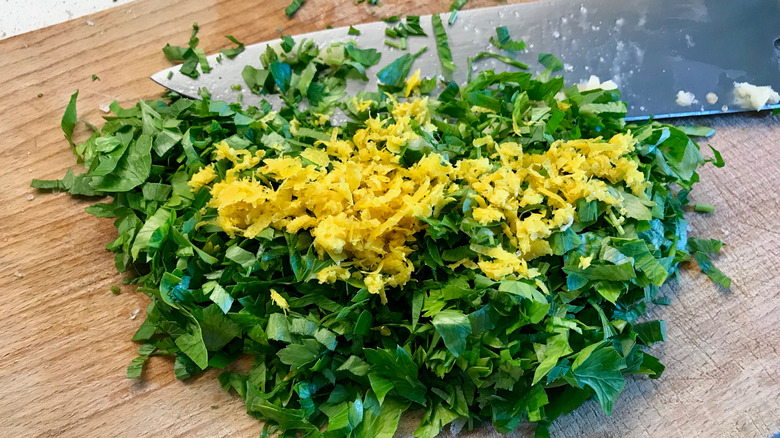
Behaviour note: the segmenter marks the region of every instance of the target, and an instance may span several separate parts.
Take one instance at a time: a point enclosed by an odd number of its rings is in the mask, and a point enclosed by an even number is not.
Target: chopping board
[[[169,65],[160,50],[166,43],[185,44],[193,22],[199,22],[201,46],[210,54],[231,44],[222,37],[228,33],[247,43],[278,37],[277,26],[292,34],[369,21],[395,14],[426,14],[447,10],[450,0],[384,0],[383,6],[355,5],[353,0],[308,0],[291,21],[282,12],[290,0],[194,0],[184,2],[141,0],[110,10],[0,41],[0,149],[3,159],[0,177],[0,396],[0,437],[252,437],[260,434],[261,424],[244,413],[243,400],[220,389],[214,369],[183,382],[174,379],[172,359],[153,357],[140,380],[126,380],[124,371],[138,348],[129,339],[141,322],[148,298],[127,285],[116,296],[108,289],[122,280],[104,246],[116,237],[111,220],[92,217],[82,210],[92,202],[62,194],[40,194],[29,188],[31,178],[58,179],[76,162],[58,124],[70,94],[79,88],[78,120],[102,125],[102,107],[115,100],[127,107],[138,99],[158,98],[163,90],[147,77]],[[720,238],[728,244],[714,262],[733,279],[730,291],[717,287],[692,264],[684,264],[679,280],[664,287],[661,294],[671,297],[671,307],[652,306],[649,316],[668,321],[668,341],[651,349],[667,367],[661,379],[630,378],[610,418],[592,401],[555,423],[551,434],[558,437],[768,437],[780,430],[780,219],[780,118],[755,114],[695,118],[696,123],[714,127],[718,133],[709,141],[723,153],[726,168],[704,167],[691,199],[716,205],[714,214],[689,214],[692,236]],[[488,426],[458,436],[491,437],[498,435]],[[411,419],[405,419],[398,435],[409,436],[414,427]],[[472,0],[467,7],[483,7],[498,4],[493,0]],[[82,122],[74,133],[77,140],[89,136]],[[530,437],[530,428],[522,427],[509,436]]]

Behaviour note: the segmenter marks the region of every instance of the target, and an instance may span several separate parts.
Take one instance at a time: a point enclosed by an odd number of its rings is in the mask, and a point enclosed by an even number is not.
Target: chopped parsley
[[[292,17],[300,8],[306,0],[292,0],[290,4],[285,8],[285,13],[288,17]]]
[[[451,4],[449,9],[450,15],[448,22],[449,25],[452,25],[455,21],[457,17],[458,13],[461,8],[465,6],[468,0],[453,0]]]
[[[396,26],[385,28],[385,35],[391,39],[385,39],[385,44],[396,49],[405,50],[407,49],[407,38],[411,36],[427,36],[420,24],[420,16],[407,16],[405,22],[399,22]],[[390,22],[395,22],[399,20],[400,16],[394,16],[383,19],[383,21]],[[391,40],[397,38],[398,41]]]
[[[526,420],[537,424],[537,436],[549,436],[550,423],[592,398],[609,415],[630,374],[659,378],[665,367],[646,348],[667,338],[665,321],[646,319],[649,306],[675,304],[658,291],[691,258],[715,283],[728,288],[731,280],[711,263],[724,246],[720,241],[689,236],[684,212],[700,165],[724,165],[719,153],[707,161],[690,135],[711,135],[704,129],[679,128],[658,122],[625,123],[626,106],[616,90],[566,88],[558,58],[543,53],[538,59],[547,69],[535,77],[515,58],[483,51],[470,61],[491,57],[517,67],[511,72],[478,71],[463,85],[446,81],[435,98],[428,95],[437,83],[410,71],[421,52],[403,54],[378,72],[379,89],[350,96],[345,91],[347,77],[365,79],[382,54],[349,41],[324,47],[282,35],[281,53],[269,47],[256,67],[246,65],[241,76],[251,93],[281,96],[281,108],[264,101],[255,108],[211,99],[206,91],[198,101],[171,93],[167,99],[140,101],[127,109],[114,102],[104,125],[81,143],[73,140],[78,92],[71,96],[60,125],[85,173],[69,170],[61,180],[33,180],[32,187],[106,199],[86,209],[88,213],[114,221],[118,237],[107,245],[120,272],[132,272],[132,281],[149,299],[145,320],[137,329],[138,356],[127,367],[127,378],[142,378],[145,362],[153,355],[172,356],[174,376],[183,380],[211,368],[224,368],[241,354],[254,357],[249,372],[222,371],[219,384],[246,400],[247,413],[265,421],[264,434],[347,437],[393,436],[403,411],[424,411],[414,436],[435,438],[446,426],[471,428],[490,421],[499,433],[509,433]],[[197,47],[197,24],[187,48],[167,45],[163,52],[188,75],[204,71]],[[452,62],[440,18],[433,21],[442,66]],[[519,43],[498,29],[494,46],[518,51]],[[329,117],[340,109],[350,120],[335,127]],[[712,205],[694,204],[694,211],[712,211]]]
[[[445,71],[453,72],[457,70],[455,64],[453,63],[451,51],[449,47],[448,38],[440,16],[437,13],[431,16],[432,24],[437,45],[437,51],[442,66]]]
[[[197,47],[199,42],[197,35],[199,31],[199,27],[197,23],[193,23],[191,36],[187,48],[178,46],[172,46],[168,43],[162,50],[168,60],[174,62],[182,62],[180,70],[181,73],[194,79],[199,77],[201,73],[206,73],[210,72],[211,68],[208,64],[205,53],[202,49]],[[200,73],[197,69],[199,65],[201,69]]]
[[[538,53],[538,62],[547,68],[550,72],[554,72],[562,70],[564,66],[563,62],[555,56],[551,54],[547,53]]]
[[[245,50],[245,45],[241,42],[231,35],[227,35],[226,38],[235,44],[236,44],[236,47],[228,49],[224,49],[220,50],[220,53],[225,56],[229,59],[233,59],[234,58]]]
[[[399,38],[411,36],[427,36],[420,24],[420,16],[407,16],[405,22],[399,22],[396,26],[385,28],[385,33],[388,37],[395,38]],[[397,17],[389,17],[393,19]]]
[[[521,40],[516,41],[512,40],[509,34],[507,26],[501,26],[496,28],[496,37],[491,37],[489,41],[494,46],[499,49],[519,51],[526,49],[525,43]]]

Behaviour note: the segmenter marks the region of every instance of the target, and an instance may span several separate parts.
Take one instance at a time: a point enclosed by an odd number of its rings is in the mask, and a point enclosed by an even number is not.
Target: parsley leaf
[[[245,50],[244,44],[231,35],[224,36],[232,42],[238,46],[228,49],[223,49],[219,51],[230,59],[234,58]]]
[[[197,71],[197,66],[200,66],[203,73],[208,73],[211,69],[206,58],[205,54],[202,49],[197,48],[199,41],[197,35],[199,31],[199,27],[197,23],[193,23],[192,27],[192,31],[187,48],[167,44],[162,50],[168,60],[174,62],[183,61],[182,65],[180,69],[181,73],[194,79],[200,77],[200,72]]]
[[[401,86],[408,75],[413,63],[427,48],[423,47],[421,50],[414,54],[407,53],[401,56],[380,70],[377,75],[380,82],[394,88],[399,88]]]
[[[285,13],[288,17],[292,17],[298,10],[303,4],[306,0],[292,0],[290,4],[285,8]]]
[[[71,96],[68,104],[61,120],[61,127],[64,133],[66,139],[72,144],[72,135],[77,121],[76,102],[78,95],[78,91],[77,91],[71,95]]]
[[[711,137],[715,134],[715,130],[709,127],[701,126],[694,126],[684,125],[682,126],[678,126],[677,128],[689,136],[707,137]]]
[[[408,76],[419,53],[405,53],[378,72],[379,88],[348,96],[347,79],[366,79],[367,69],[380,61],[380,52],[351,41],[322,46],[281,34],[281,45],[262,54],[258,65],[243,67],[242,76],[251,93],[279,96],[279,106],[264,100],[256,108],[214,100],[206,90],[198,101],[173,94],[124,108],[114,102],[103,126],[72,148],[85,173],[68,170],[61,180],[32,180],[33,188],[109,198],[86,209],[88,213],[115,221],[116,238],[106,245],[118,269],[148,297],[146,316],[131,339],[139,343],[138,356],[128,365],[127,377],[140,378],[149,356],[173,356],[173,375],[183,380],[211,368],[224,368],[242,354],[253,361],[245,373],[224,371],[219,383],[245,400],[247,412],[265,421],[267,433],[391,438],[404,411],[422,410],[415,434],[433,438],[449,425],[451,432],[486,420],[505,433],[527,421],[538,423],[537,434],[543,437],[552,421],[594,397],[608,414],[630,374],[660,377],[665,367],[645,350],[667,336],[664,321],[641,321],[654,304],[671,305],[658,291],[691,258],[712,279],[727,288],[731,282],[709,259],[723,248],[719,240],[688,236],[687,211],[709,211],[712,206],[688,202],[700,165],[724,165],[719,152],[706,161],[690,136],[711,132],[654,122],[628,125],[618,90],[579,91],[552,74],[563,66],[553,55],[540,55],[545,72],[479,70],[464,84],[448,83],[436,94],[437,81]],[[343,248],[349,238],[336,223],[318,229],[310,224],[321,212],[304,208],[292,219],[262,213],[258,222],[252,213],[267,201],[279,206],[298,202],[281,173],[290,172],[297,186],[346,164],[351,173],[317,192],[331,210],[366,202],[360,193],[398,190],[410,193],[401,204],[377,202],[366,217],[420,207],[416,197],[443,178],[455,178],[453,189],[439,192],[440,204],[415,211],[413,231],[393,237],[410,245],[383,258],[388,269],[408,269],[408,283],[398,274],[359,263]],[[581,148],[569,150],[574,160],[547,157],[573,141],[621,148],[619,169],[633,178],[588,177],[599,195],[572,200],[551,183],[558,161],[589,160]],[[194,24],[188,47],[165,46],[164,53],[192,77],[209,70]],[[416,16],[388,28],[398,46],[423,31]],[[445,70],[452,60],[442,19],[432,17],[439,58]],[[71,143],[77,119],[74,93],[60,125]],[[499,50],[516,50],[522,45],[500,27],[492,41]],[[237,216],[225,215],[218,191],[235,189]],[[528,66],[513,57],[483,51],[468,63],[491,57],[523,70]],[[393,167],[385,178],[366,178],[362,162]],[[371,142],[371,152],[343,160],[363,139]],[[522,177],[504,163],[520,153],[524,160]],[[469,177],[468,165],[502,178]],[[227,36],[236,46],[221,53],[228,58],[241,52],[243,44]],[[518,192],[493,190],[512,177]],[[330,118],[339,109],[348,119],[336,128]],[[401,169],[419,174],[425,183],[404,179]],[[397,232],[378,222],[371,232]],[[240,189],[259,188],[252,202]],[[416,86],[425,97],[405,93]],[[496,207],[506,200],[519,208]],[[347,193],[355,199],[335,202]]]
[[[451,53],[448,42],[448,38],[440,17],[437,13],[431,16],[432,24],[437,45],[437,50],[442,67],[446,70],[452,72],[458,70],[453,62]]]
[[[494,46],[499,49],[519,51],[525,49],[526,47],[525,43],[521,40],[516,41],[512,40],[509,34],[507,26],[501,26],[496,28],[496,37],[490,37],[490,43]]]
[[[605,413],[610,414],[615,400],[625,385],[625,380],[620,372],[625,366],[624,360],[615,349],[603,343],[591,345],[585,348],[577,355],[571,368],[573,376],[580,385],[587,386],[594,391],[595,396]]]
[[[698,251],[694,253],[694,258],[699,267],[711,280],[725,288],[730,288],[731,283],[731,279],[720,271],[719,269],[712,264],[708,255],[704,252]]]
[[[450,15],[448,22],[449,25],[452,25],[455,21],[457,17],[458,12],[461,8],[465,6],[468,0],[453,0],[451,4],[449,9]]]
[[[513,66],[520,69],[527,69],[528,65],[508,56],[497,54],[490,52],[484,52],[484,51],[477,54],[477,55],[470,59],[470,61],[478,61],[485,58],[491,58],[496,59],[508,65]]]
[[[551,54],[547,53],[539,53],[538,57],[538,61],[548,69],[553,72],[562,70],[564,67],[563,62],[555,56]]]
[[[457,358],[464,353],[466,348],[466,338],[472,331],[471,325],[467,317],[461,311],[455,310],[444,310],[435,314],[432,323],[434,327],[442,338],[449,351]]]

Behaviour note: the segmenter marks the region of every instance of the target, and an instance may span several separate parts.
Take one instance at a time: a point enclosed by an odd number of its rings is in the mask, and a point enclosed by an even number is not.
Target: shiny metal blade
[[[482,51],[499,52],[488,42],[498,26],[507,26],[512,37],[526,41],[528,49],[519,53],[505,53],[533,66],[532,70],[539,71],[543,68],[535,63],[539,52],[553,53],[565,63],[563,74],[568,85],[587,81],[591,75],[617,83],[628,106],[628,119],[661,118],[743,111],[734,104],[733,82],[747,82],[757,85],[768,85],[780,91],[780,0],[641,0],[616,2],[612,0],[546,0],[537,2],[461,11],[453,25],[446,27],[453,59],[459,70],[451,78],[461,84],[466,80],[467,59]],[[249,46],[236,58],[216,61],[217,54],[208,58],[214,70],[195,79],[180,74],[178,65],[151,76],[154,81],[185,96],[197,98],[199,89],[204,87],[211,92],[212,98],[234,102],[243,93],[243,106],[255,105],[268,96],[259,96],[249,93],[240,74],[246,64],[260,68],[259,55],[264,52],[267,44],[279,44],[279,39]],[[386,22],[377,22],[353,26],[362,31],[360,36],[348,36],[346,27],[297,35],[295,39],[310,38],[322,46],[332,42],[353,39],[363,48],[377,48],[383,55],[380,64],[368,69],[369,83],[350,81],[347,92],[376,89],[376,72],[405,52],[384,45]],[[420,20],[429,37],[408,37],[408,51],[412,53],[425,46],[429,48],[414,64],[426,77],[442,74],[429,15]],[[474,63],[474,71],[489,68],[505,71],[514,69],[494,60],[485,60]],[[676,101],[678,90],[695,94],[696,104],[681,107]],[[708,92],[718,96],[717,102],[707,101]],[[240,91],[230,88],[235,84],[244,85]],[[445,23],[450,14],[442,14]]]

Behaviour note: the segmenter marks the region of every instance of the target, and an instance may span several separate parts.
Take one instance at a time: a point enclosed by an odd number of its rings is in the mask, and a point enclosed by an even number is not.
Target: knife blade
[[[585,82],[593,75],[617,83],[628,106],[627,120],[676,117],[748,111],[734,104],[734,82],[745,82],[780,89],[780,0],[639,0],[628,2],[609,0],[544,0],[535,2],[461,11],[453,25],[447,27],[450,47],[458,70],[447,78],[463,85],[467,77],[467,59],[482,51],[502,52],[491,46],[489,40],[498,26],[506,26],[512,38],[525,40],[528,49],[518,53],[506,53],[528,64],[533,64],[539,53],[553,53],[564,62],[564,74],[567,85]],[[370,82],[350,81],[347,90],[351,95],[362,90],[376,90],[376,72],[402,54],[428,47],[427,51],[417,59],[413,68],[421,68],[423,76],[431,77],[443,74],[437,54],[430,16],[422,16],[420,22],[428,37],[409,37],[407,52],[384,45],[386,23],[378,22],[355,25],[361,36],[349,36],[347,26],[298,35],[295,40],[312,39],[322,47],[333,42],[355,40],[361,48],[377,48],[383,55],[380,63],[366,71]],[[270,97],[251,94],[246,89],[236,90],[234,84],[244,84],[240,73],[246,64],[260,68],[259,55],[265,51],[267,44],[280,44],[279,39],[247,46],[246,50],[233,59],[216,60],[217,54],[207,57],[214,70],[195,79],[179,74],[179,65],[154,74],[151,79],[163,86],[190,98],[199,98],[199,90],[205,86],[214,99],[236,102],[243,93],[242,105],[254,105]],[[515,70],[491,58],[473,63],[474,71],[490,68],[500,71]],[[696,97],[692,105],[682,106],[676,102],[679,90],[691,93]],[[764,108],[779,108],[779,103]]]

